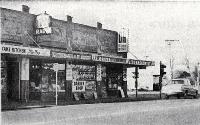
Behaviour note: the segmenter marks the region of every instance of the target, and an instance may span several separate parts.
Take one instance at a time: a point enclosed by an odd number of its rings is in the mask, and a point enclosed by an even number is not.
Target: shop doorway
[[[19,72],[19,61],[18,63],[17,58],[9,58],[7,61],[7,83],[8,81],[7,86],[8,84],[7,89],[7,97],[9,101],[16,101],[20,99],[20,88],[18,87],[20,87],[19,83],[20,85]]]

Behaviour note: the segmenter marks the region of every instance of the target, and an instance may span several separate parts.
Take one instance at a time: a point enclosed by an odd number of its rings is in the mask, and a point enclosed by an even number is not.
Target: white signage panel
[[[96,76],[97,74],[96,79],[98,81],[102,81],[102,78],[101,73],[102,69],[101,64],[98,64],[97,67],[97,72]]]
[[[37,35],[42,34],[48,34],[52,33],[52,28],[50,27],[51,23],[51,16],[49,15],[45,12],[46,13],[43,13],[37,16],[36,19],[36,33]]]
[[[127,43],[118,43],[118,52],[128,52],[128,48]]]
[[[72,80],[73,79],[72,74],[73,73],[72,69],[72,65],[68,62],[66,62],[66,80]]]
[[[46,49],[35,48],[25,47],[20,46],[6,45],[2,45],[1,43],[1,51],[0,49],[1,53],[19,54],[22,55],[28,55],[43,56],[50,56],[50,50]]]
[[[84,81],[73,81],[72,84],[72,92],[85,92],[85,86],[86,82]]]

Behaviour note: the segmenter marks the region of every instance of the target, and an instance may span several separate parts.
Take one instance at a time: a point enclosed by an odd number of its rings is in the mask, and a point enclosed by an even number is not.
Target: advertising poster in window
[[[72,84],[72,92],[85,92],[85,81],[73,81]]]

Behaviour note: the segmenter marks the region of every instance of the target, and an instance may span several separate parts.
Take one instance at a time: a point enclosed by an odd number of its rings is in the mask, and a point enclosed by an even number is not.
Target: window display
[[[83,85],[81,86],[79,84],[79,87],[84,87],[86,88],[80,90],[74,91],[75,89],[72,90],[72,92],[77,93],[77,94],[80,98],[84,97],[84,99],[89,99],[93,98],[93,93],[96,92],[96,78],[95,74],[96,74],[95,70],[95,66],[87,65],[72,64],[72,71],[73,83],[80,83],[78,82],[84,83],[84,86]],[[72,88],[76,88],[75,84],[72,84]],[[85,95],[86,96],[81,96],[81,95]]]
[[[107,74],[108,76],[107,82],[108,84],[108,89],[117,89],[119,85],[120,87],[122,83],[122,74],[119,69],[115,69],[111,68],[112,69],[109,69]]]
[[[57,87],[57,91],[60,92],[65,92],[65,64],[60,64],[58,65],[59,67],[57,79],[57,86],[56,85],[56,71],[54,69],[54,64],[56,63],[44,63],[37,61],[32,61],[30,65],[30,93],[33,94],[35,93],[33,92],[55,92]]]
[[[72,77],[73,75],[73,81],[85,81],[85,85],[86,83],[85,87],[87,87],[84,89],[88,90],[91,90],[96,91],[96,86],[95,71],[95,66],[85,65],[75,65],[75,63],[72,67],[73,72]]]
[[[7,87],[6,89],[7,85],[7,66],[5,58],[2,56],[1,59],[1,91],[2,93],[6,93]]]

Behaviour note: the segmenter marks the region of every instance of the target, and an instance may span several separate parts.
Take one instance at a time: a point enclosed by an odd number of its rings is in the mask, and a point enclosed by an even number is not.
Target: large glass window
[[[4,56],[1,56],[1,91],[2,93],[6,93],[7,89],[6,90],[7,86],[7,64]]]
[[[96,71],[95,66],[88,65],[84,65],[74,64],[72,65],[72,69],[73,75],[72,73],[73,78],[72,83],[73,81],[72,86],[72,92],[78,94],[79,98],[81,98],[81,95],[84,95],[84,99],[89,99],[93,98],[93,93],[96,92]]]
[[[41,92],[55,92],[57,87],[57,91],[60,92],[65,92],[65,64],[58,64],[57,84],[57,86],[56,85],[56,77],[55,64],[57,63],[51,63],[41,62],[37,60],[38,61],[33,60],[35,61],[31,61],[30,68],[30,93],[33,94],[33,96],[31,95],[29,96],[34,97],[34,94],[34,93]],[[35,95],[35,96],[39,96],[37,95]],[[39,97],[35,97],[37,98]]]
[[[95,77],[96,79],[95,74],[95,66],[85,65],[78,65],[74,64],[72,65],[73,69],[72,67],[73,75],[72,74],[73,78],[73,81],[85,81],[85,85],[86,83],[85,88],[87,90],[91,90],[96,91],[96,82],[94,81],[96,81]]]

